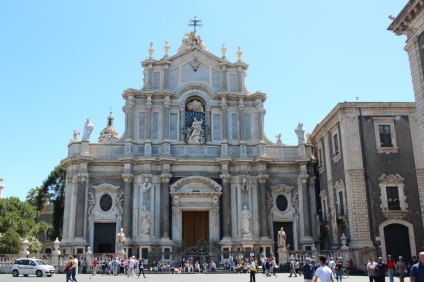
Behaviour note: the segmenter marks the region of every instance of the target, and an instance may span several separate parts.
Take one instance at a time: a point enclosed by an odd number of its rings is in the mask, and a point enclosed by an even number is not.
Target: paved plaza
[[[129,278],[125,276],[118,276],[98,275],[94,276],[81,274],[77,276],[77,282],[84,282],[99,281],[103,282],[110,281],[121,282],[134,280],[138,280],[148,282],[152,281],[163,282],[190,282],[194,281],[209,282],[215,282],[219,281],[230,282],[249,282],[249,274],[233,274],[235,273],[227,274],[152,274],[146,273],[146,279],[141,278]],[[56,274],[52,277],[48,278],[48,277],[39,278],[34,276],[26,277],[20,276],[15,278],[10,274],[0,274],[0,282],[18,281],[38,281],[61,282],[65,282],[66,278],[64,274]],[[280,273],[276,276],[268,277],[262,274],[257,274],[256,281],[261,282],[285,281],[286,282],[302,282],[304,281],[303,277],[293,277],[289,278],[289,273]],[[349,278],[342,280],[346,282],[367,282],[369,281],[367,276],[350,276]],[[405,282],[410,282],[409,277],[405,277]],[[386,276],[386,282],[388,282],[388,278]],[[398,282],[397,277],[394,282]]]

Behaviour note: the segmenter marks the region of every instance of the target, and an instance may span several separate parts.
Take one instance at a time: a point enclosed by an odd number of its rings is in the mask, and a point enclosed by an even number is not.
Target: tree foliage
[[[22,237],[29,235],[31,230],[37,225],[38,212],[36,208],[30,204],[25,202],[21,202],[19,198],[15,197],[9,197],[11,198],[0,199],[0,233],[3,233],[10,229],[14,230]]]
[[[19,235],[13,228],[9,228],[0,237],[0,253],[3,254],[15,254],[19,253],[22,249],[22,244],[21,239]]]
[[[27,202],[32,204],[40,211],[47,205],[53,205],[53,228],[51,236],[53,238],[57,237],[61,238],[63,225],[63,218],[64,206],[65,194],[64,192],[66,176],[66,168],[62,164],[58,164],[53,170],[43,182],[43,183],[40,187],[32,188],[28,193],[26,198]]]

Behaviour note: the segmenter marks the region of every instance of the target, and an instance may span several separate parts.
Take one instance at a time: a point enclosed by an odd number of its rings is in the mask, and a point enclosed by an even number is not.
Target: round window
[[[109,194],[105,194],[101,197],[100,202],[100,206],[103,212],[104,210],[105,212],[110,210],[112,206],[112,198]]]
[[[281,211],[285,211],[288,207],[288,202],[287,198],[283,195],[279,195],[276,200],[276,204],[277,208]]]

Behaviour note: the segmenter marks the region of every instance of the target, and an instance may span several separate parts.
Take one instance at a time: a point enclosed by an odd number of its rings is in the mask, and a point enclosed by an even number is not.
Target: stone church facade
[[[314,173],[315,158],[312,145],[305,138],[301,122],[295,130],[299,141],[295,146],[284,145],[278,137],[276,144],[264,135],[264,122],[266,94],[259,91],[252,93],[245,88],[245,77],[248,66],[242,59],[242,50],[238,49],[236,62],[229,62],[226,57],[226,47],[222,45],[220,57],[208,52],[200,36],[192,32],[185,35],[176,54],[170,56],[168,43],[164,45],[165,55],[156,60],[153,43],[149,49],[149,55],[142,63],[144,79],[142,89],[128,89],[123,92],[125,120],[125,130],[120,136],[114,128],[112,112],[97,142],[89,142],[93,125],[87,120],[82,140],[78,140],[75,133],[68,147],[68,157],[62,161],[67,168],[65,214],[61,249],[66,253],[83,253],[89,246],[94,253],[118,252],[117,234],[122,230],[125,234],[124,252],[128,255],[143,256],[153,248],[171,251],[177,245],[193,246],[200,240],[217,243],[223,251],[263,251],[268,255],[276,252],[277,231],[283,227],[287,235],[287,246],[292,250],[312,250],[319,240],[315,231],[318,226],[316,212],[316,183]]]

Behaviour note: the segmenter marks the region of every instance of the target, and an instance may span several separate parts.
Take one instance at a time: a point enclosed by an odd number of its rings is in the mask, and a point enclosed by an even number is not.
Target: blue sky
[[[353,101],[359,96],[359,101],[414,101],[407,54],[403,49],[406,38],[397,36],[386,30],[390,23],[389,15],[396,16],[408,1],[365,0],[349,1],[283,1],[279,0],[249,1],[189,1],[93,0],[87,1],[8,0],[0,2],[0,29],[2,42],[0,46],[0,119],[1,123],[0,154],[0,178],[5,179],[3,197],[17,196],[24,199],[29,189],[40,185],[50,172],[67,154],[67,146],[75,128],[82,132],[86,118],[90,118],[95,127],[90,142],[96,142],[105,125],[111,107],[115,118],[115,127],[120,135],[124,130],[124,121],[122,92],[128,88],[142,88],[142,72],[140,62],[147,56],[150,42],[155,46],[155,58],[162,58],[165,40],[171,45],[170,55],[175,54],[185,33],[193,29],[187,25],[194,14],[202,21],[202,27],[197,29],[210,53],[220,56],[222,42],[226,43],[228,60],[234,62],[238,45],[243,49],[242,59],[249,65],[245,84],[250,92],[260,90],[267,94],[265,124],[266,135],[274,142],[276,134],[281,133],[283,143],[294,146],[297,142],[294,131],[299,121],[303,121],[306,132],[311,132],[338,102]]]

